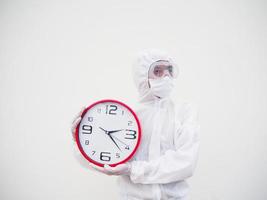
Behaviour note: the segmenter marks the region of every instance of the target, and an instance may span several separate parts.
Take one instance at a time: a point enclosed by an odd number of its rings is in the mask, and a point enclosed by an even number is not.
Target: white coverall
[[[183,200],[187,199],[189,189],[185,180],[192,175],[196,165],[198,155],[199,143],[199,139],[198,135],[199,127],[197,120],[197,113],[193,106],[189,104],[174,104],[170,98],[159,99],[154,96],[149,87],[148,82],[148,73],[150,65],[156,61],[161,60],[166,60],[175,65],[170,57],[166,53],[156,50],[146,50],[139,55],[133,69],[134,80],[139,92],[140,98],[140,102],[143,106],[139,109],[136,112],[141,124],[142,130],[142,136],[140,146],[131,161],[131,171],[129,176],[118,176],[118,182],[121,200]]]
[[[173,61],[166,53],[156,50],[146,50],[139,55],[133,69],[134,80],[139,92],[141,107],[135,111],[140,121],[142,130],[142,136],[139,148],[129,162],[131,163],[130,175],[122,175],[118,177],[119,195],[121,200],[187,200],[189,190],[186,179],[192,176],[197,161],[199,145],[199,139],[198,135],[199,127],[197,120],[197,113],[193,106],[189,104],[175,104],[169,97],[161,98],[155,97],[148,83],[148,72],[151,64],[159,60],[166,60],[177,67]],[[84,163],[83,159],[80,155],[80,163]]]

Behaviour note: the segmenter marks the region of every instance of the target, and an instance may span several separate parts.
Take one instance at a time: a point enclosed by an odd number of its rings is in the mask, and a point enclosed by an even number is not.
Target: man
[[[90,167],[102,173],[110,175],[119,175],[118,182],[120,190],[120,198],[123,200],[168,200],[186,200],[188,197],[188,186],[185,180],[192,176],[197,161],[199,145],[198,133],[199,129],[196,112],[190,104],[175,104],[170,98],[170,94],[174,87],[174,80],[177,76],[178,72],[178,68],[172,58],[164,52],[157,50],[147,50],[140,53],[133,68],[135,83],[139,92],[140,100],[142,107],[136,111],[142,127],[142,137],[140,145],[133,158],[127,163],[112,167],[106,165],[102,168],[90,164]],[[75,128],[81,119],[80,114],[73,124],[72,129],[73,135]]]

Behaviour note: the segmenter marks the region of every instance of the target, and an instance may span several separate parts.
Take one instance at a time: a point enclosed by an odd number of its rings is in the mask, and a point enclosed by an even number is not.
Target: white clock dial
[[[105,164],[114,165],[125,162],[133,155],[137,148],[139,144],[141,135],[141,131],[140,124],[137,117],[133,111],[126,105],[120,102],[113,100],[104,100],[97,102],[87,108],[82,117],[82,119],[77,129],[78,139],[78,144],[79,148],[86,159],[95,164],[101,166]]]

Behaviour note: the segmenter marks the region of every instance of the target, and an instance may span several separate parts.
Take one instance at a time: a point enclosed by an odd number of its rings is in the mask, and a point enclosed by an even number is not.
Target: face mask
[[[163,77],[165,78],[153,79],[149,79],[150,87],[152,88],[150,88],[154,96],[161,97],[159,98],[164,98],[169,96],[174,86],[174,84],[173,79],[172,79],[168,76]]]

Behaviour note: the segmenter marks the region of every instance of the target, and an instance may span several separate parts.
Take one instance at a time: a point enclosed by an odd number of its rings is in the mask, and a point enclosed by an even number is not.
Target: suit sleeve
[[[199,133],[199,126],[197,118],[197,113],[195,108],[190,105],[186,105],[183,120],[180,128],[176,132],[174,142],[175,146],[175,150],[167,150],[164,155],[161,156],[157,159],[150,161],[132,161],[131,165],[131,169],[130,178],[134,183],[149,184],[164,184],[183,180],[188,178],[192,176],[195,168],[198,156],[199,142],[198,131]]]

